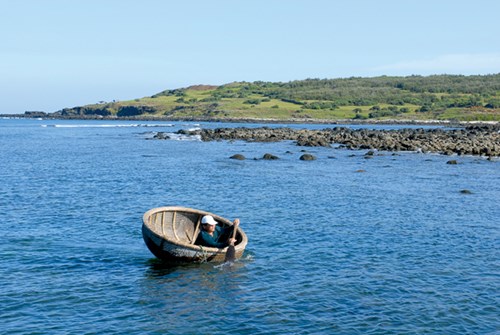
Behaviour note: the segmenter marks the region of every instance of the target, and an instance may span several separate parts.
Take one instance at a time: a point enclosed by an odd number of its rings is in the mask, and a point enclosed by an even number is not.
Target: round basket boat
[[[232,226],[233,224],[230,220],[209,212],[190,208],[173,206],[167,206],[150,209],[143,215],[142,233],[144,241],[148,248],[156,257],[165,261],[178,263],[189,262],[224,262],[228,247],[222,249],[203,246],[195,244],[200,230],[201,218],[206,215],[211,215],[222,227]],[[241,258],[248,241],[246,235],[239,226],[236,233],[235,254],[235,258]]]

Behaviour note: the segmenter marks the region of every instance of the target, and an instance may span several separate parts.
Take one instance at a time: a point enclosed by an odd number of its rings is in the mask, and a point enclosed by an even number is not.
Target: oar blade
[[[236,258],[236,253],[235,246],[231,245],[229,246],[228,246],[225,257],[225,262],[234,262],[234,261]]]
[[[225,257],[225,262],[233,262],[236,258],[236,252],[234,244],[230,244],[227,249]],[[239,219],[236,219],[233,224],[232,238],[234,240],[236,237],[236,235],[239,223]]]

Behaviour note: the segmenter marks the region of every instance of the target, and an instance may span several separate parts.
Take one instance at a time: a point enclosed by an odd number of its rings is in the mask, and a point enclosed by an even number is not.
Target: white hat
[[[203,217],[201,222],[203,223],[201,224],[205,224],[216,225],[217,223],[211,215],[207,215]]]

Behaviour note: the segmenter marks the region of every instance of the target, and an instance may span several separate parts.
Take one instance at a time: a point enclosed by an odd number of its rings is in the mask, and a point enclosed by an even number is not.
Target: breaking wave
[[[66,124],[59,124],[51,125],[43,124],[45,125],[41,125],[41,127],[45,127],[66,128],[117,128],[144,127],[172,127],[175,125],[171,124],[94,124],[80,124],[76,125]]]

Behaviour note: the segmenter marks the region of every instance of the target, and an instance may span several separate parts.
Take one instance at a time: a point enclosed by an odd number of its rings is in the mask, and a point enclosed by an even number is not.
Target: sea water
[[[331,148],[302,148],[289,141],[273,143],[249,143],[238,141],[203,142],[196,138],[178,136],[173,140],[151,140],[156,131],[172,133],[180,129],[244,125],[213,123],[32,120],[1,119],[0,126],[0,322],[2,334],[497,334],[500,330],[500,206],[500,162],[472,156],[449,157],[436,154],[379,152],[367,159],[365,152]],[[142,214],[152,207],[175,205],[204,209],[230,219],[239,218],[250,240],[243,258],[228,267],[210,263],[172,267],[157,261],[145,246],[141,234]],[[329,125],[271,125],[321,129]],[[318,158],[314,161],[299,160],[305,150]],[[273,161],[259,159],[267,152],[280,157]],[[228,158],[237,152],[248,158],[242,162]],[[451,158],[459,161],[457,165],[446,164]]]

